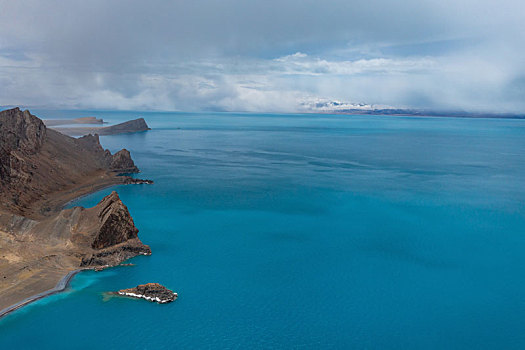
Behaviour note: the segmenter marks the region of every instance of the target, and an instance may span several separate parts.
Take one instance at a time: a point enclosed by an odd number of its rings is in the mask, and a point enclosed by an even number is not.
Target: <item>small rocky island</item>
[[[139,285],[135,288],[123,289],[116,292],[110,293],[112,294],[148,300],[148,301],[155,302],[162,304],[171,302],[177,299],[178,294],[157,283],[146,283],[148,284]]]

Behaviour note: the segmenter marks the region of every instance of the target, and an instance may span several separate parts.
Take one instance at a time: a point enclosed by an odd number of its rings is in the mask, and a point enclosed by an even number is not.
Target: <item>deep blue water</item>
[[[155,185],[118,186],[78,200],[75,205],[91,206],[115,188],[134,217],[141,239],[152,248],[153,256],[133,258],[134,266],[78,274],[68,292],[37,302],[0,320],[0,349],[81,349],[264,348],[345,349],[525,349],[525,121],[517,120],[307,115],[197,114],[36,111],[40,117],[58,118],[95,115],[113,123],[142,115],[154,130],[145,133],[102,137],[103,145],[113,151],[128,147],[142,172],[138,177],[155,180]],[[179,293],[179,300],[166,306],[122,298],[105,299],[103,293],[148,282],[159,282]]]

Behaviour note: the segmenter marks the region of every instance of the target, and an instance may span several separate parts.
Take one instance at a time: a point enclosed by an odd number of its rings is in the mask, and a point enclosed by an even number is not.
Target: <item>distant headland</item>
[[[46,126],[70,136],[78,136],[90,134],[107,135],[113,135],[127,133],[139,132],[151,130],[144,119],[140,118],[124,122],[119,124],[103,127],[95,127],[83,126],[79,127],[65,126],[63,125],[84,124],[102,124],[104,123],[102,119],[97,119],[94,117],[88,117],[86,118],[80,118],[69,120],[56,120],[52,119],[43,121]]]

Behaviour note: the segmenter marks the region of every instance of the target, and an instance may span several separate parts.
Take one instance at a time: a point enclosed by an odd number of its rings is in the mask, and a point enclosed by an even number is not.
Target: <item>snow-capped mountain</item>
[[[306,99],[300,103],[301,108],[306,112],[331,112],[360,111],[369,111],[391,109],[395,109],[394,107],[382,105],[374,105],[363,103],[356,103],[344,102],[336,100],[323,99],[319,98],[313,99]]]

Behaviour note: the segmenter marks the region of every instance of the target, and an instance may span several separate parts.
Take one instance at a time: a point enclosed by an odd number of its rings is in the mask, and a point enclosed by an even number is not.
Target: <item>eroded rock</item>
[[[115,153],[111,158],[110,169],[123,173],[135,173],[139,172],[138,168],[135,165],[131,157],[130,153],[127,149],[123,149]]]
[[[172,302],[178,298],[178,294],[157,283],[148,283],[146,284],[140,285],[134,288],[124,289],[120,290],[117,292],[113,292],[113,294],[135,298],[143,299],[161,304]]]

